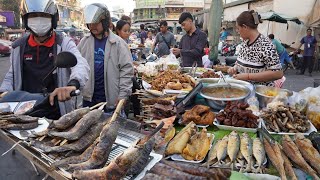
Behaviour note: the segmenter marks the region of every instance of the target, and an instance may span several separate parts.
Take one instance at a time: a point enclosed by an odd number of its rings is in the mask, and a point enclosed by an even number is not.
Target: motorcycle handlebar
[[[80,95],[80,90],[75,90],[71,92],[70,95],[72,97]]]

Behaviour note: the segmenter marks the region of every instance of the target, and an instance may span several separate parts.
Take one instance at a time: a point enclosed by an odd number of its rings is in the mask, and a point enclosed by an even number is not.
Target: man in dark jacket
[[[173,53],[177,56],[181,56],[182,60],[182,65],[186,67],[191,67],[194,62],[197,62],[199,68],[203,66],[202,61],[202,57],[204,54],[204,49],[206,45],[207,41],[207,35],[195,26],[192,15],[188,12],[184,12],[180,15],[179,22],[180,23],[182,28],[186,31],[186,34],[182,37],[180,42],[179,44],[179,48],[173,48]]]

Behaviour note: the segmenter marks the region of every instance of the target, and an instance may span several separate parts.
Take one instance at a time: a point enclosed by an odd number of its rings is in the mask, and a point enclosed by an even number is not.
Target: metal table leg
[[[30,162],[34,169],[38,177],[40,174],[37,168],[31,160]]]

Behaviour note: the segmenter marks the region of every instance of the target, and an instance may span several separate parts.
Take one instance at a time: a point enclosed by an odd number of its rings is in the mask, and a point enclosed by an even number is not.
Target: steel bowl
[[[261,85],[255,85],[255,92],[257,99],[258,99],[260,108],[265,108],[267,105],[268,104],[272,102],[276,96],[269,96],[265,95],[265,92],[269,90],[277,92],[278,95],[281,92],[287,92],[287,96],[290,96],[294,93],[291,91],[286,89],[282,89],[274,87],[272,87]]]
[[[232,83],[226,84],[228,83],[217,83],[215,84],[211,84],[203,88],[202,89],[200,93],[201,96],[204,97],[208,105],[213,108],[219,110],[224,109],[227,103],[227,102],[234,101],[244,101],[245,98],[248,97],[251,92],[249,88],[243,85]],[[235,88],[240,89],[245,91],[245,95],[243,96],[238,97],[234,98],[219,98],[207,95],[203,93],[204,90],[209,88],[226,87],[226,91],[229,86],[231,86],[231,88]]]

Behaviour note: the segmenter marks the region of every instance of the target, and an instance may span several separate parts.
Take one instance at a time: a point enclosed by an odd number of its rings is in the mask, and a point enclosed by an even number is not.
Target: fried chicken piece
[[[202,105],[198,105],[194,106],[191,110],[192,111],[196,114],[201,116],[203,113],[206,113],[210,111],[210,107]]]
[[[188,110],[190,111],[186,111],[182,116],[182,122],[183,124],[187,124],[192,121],[194,122],[202,120],[201,119],[201,117],[193,112],[194,111]]]
[[[215,114],[212,112],[210,111],[208,112],[204,115],[203,115],[199,121],[193,121],[197,124],[206,125],[212,125],[213,123],[214,117],[215,119]]]

